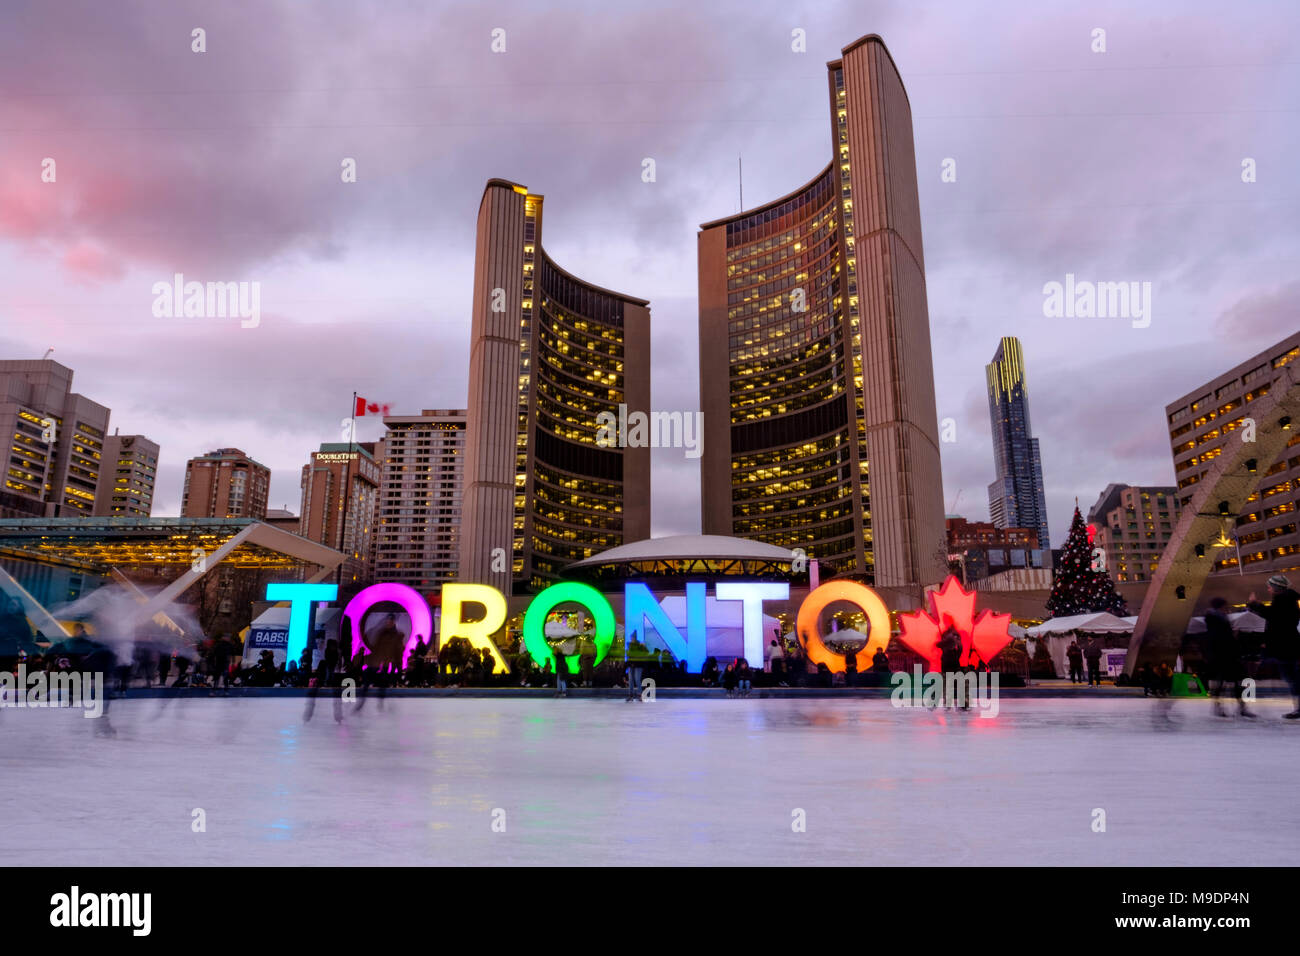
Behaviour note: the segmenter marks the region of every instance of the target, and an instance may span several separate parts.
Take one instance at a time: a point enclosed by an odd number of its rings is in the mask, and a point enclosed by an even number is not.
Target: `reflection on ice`
[[[1295,727],[1279,719],[1286,702],[1261,700],[1258,722],[1216,719],[1208,701],[1010,699],[995,720],[970,712],[894,709],[887,700],[664,700],[636,707],[601,699],[389,699],[384,710],[345,703],[338,721],[328,700],[304,723],[304,699],[164,698],[114,701],[112,737],[96,737],[91,722],[68,710],[0,710],[0,810],[7,822],[4,860],[17,864],[414,864],[823,863],[856,864],[1219,864],[1223,845],[1248,846],[1252,864],[1289,863],[1284,836],[1300,821],[1293,801]],[[1094,808],[1106,809],[1107,832],[1090,827]],[[195,809],[203,809],[204,832],[191,830]],[[1215,786],[1206,787],[1201,769],[1215,767]],[[791,825],[795,809],[804,811],[802,831]]]

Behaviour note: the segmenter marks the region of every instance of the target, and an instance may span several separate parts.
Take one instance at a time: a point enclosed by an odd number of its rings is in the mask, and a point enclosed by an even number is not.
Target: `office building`
[[[187,462],[182,498],[181,517],[252,518],[265,518],[270,480],[270,470],[237,448],[221,448],[191,459]]]
[[[150,517],[158,466],[159,446],[144,436],[114,434],[104,439],[100,473],[94,509],[95,516],[126,517]]]
[[[601,443],[602,413],[650,412],[650,317],[647,301],[600,288],[559,268],[543,247],[543,197],[518,184],[494,178],[487,183],[479,209],[473,296],[459,579],[492,585],[507,593],[538,591],[557,579],[562,568],[608,549],[650,536],[650,447]]]
[[[1092,543],[1094,550],[1100,548],[1104,554],[1105,569],[1116,582],[1137,582],[1150,581],[1178,522],[1179,508],[1177,489],[1171,486],[1136,486],[1110,483],[1087,513],[1087,521],[1094,531]]]
[[[1183,507],[1190,501],[1213,461],[1230,441],[1250,440],[1250,425],[1253,407],[1271,390],[1280,370],[1300,357],[1300,331],[1243,362],[1166,406],[1179,504]],[[1291,574],[1300,570],[1300,536],[1297,513],[1300,485],[1300,422],[1290,426],[1296,433],[1283,456],[1273,463],[1258,463],[1259,482],[1245,509],[1234,521],[1226,520],[1217,546],[1210,546],[1215,565],[1211,575],[1231,573]]]
[[[998,528],[991,522],[971,522],[959,516],[948,516],[945,520],[948,544],[950,567],[959,572],[964,585],[984,587],[987,578],[1020,569],[1042,569],[1050,567],[1050,553],[1038,547],[1037,530],[1033,528]]]
[[[457,578],[464,484],[466,410],[434,409],[410,416],[396,415],[384,417],[386,431],[374,542],[374,572],[378,580],[404,583],[418,590],[435,589],[441,582]]]
[[[755,208],[702,225],[698,236],[700,380],[704,438],[701,462],[703,533],[753,539],[788,548],[797,547],[835,571],[854,574],[882,588],[900,608],[919,602],[922,586],[943,580],[946,544],[929,322],[910,106],[900,76],[881,39],[873,34],[850,45],[826,67],[833,157],[826,167],[796,191]]]
[[[323,443],[302,470],[301,483],[302,492],[299,529],[300,536],[344,553],[338,582],[341,588],[355,589],[372,583],[372,539],[381,473],[379,462],[383,455],[383,443]]]
[[[1039,545],[1044,550],[1050,549],[1050,544],[1039,443],[1032,435],[1024,360],[1019,339],[1004,336],[986,370],[987,393],[992,430],[996,477],[988,489],[990,520],[998,528],[1031,527],[1036,529]]]
[[[51,360],[0,360],[0,432],[9,442],[4,489],[0,494],[0,517],[69,517],[94,515],[110,409],[72,391],[73,370]]]

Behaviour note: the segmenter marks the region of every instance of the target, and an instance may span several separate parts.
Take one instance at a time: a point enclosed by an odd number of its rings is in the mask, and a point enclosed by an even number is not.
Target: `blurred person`
[[[325,665],[326,683],[331,685],[339,669],[340,657],[338,640],[330,637],[326,642],[322,661]]]
[[[99,688],[103,698],[101,716],[95,720],[95,735],[100,736],[115,736],[116,732],[109,720],[109,706],[113,695],[109,683],[109,677],[117,668],[117,656],[109,645],[96,642],[92,650],[83,656],[80,669],[82,678],[83,695],[88,682],[94,681]],[[99,675],[99,679],[95,682],[95,675]]]
[[[211,655],[212,687],[215,691],[224,681],[227,691],[229,688],[229,670],[233,647],[228,635],[222,634],[215,641]]]
[[[567,689],[568,667],[563,655],[561,649],[557,647],[552,649],[556,682],[556,697],[567,697]]]
[[[1222,692],[1225,684],[1232,684],[1241,717],[1254,717],[1247,709],[1243,697],[1243,684],[1244,670],[1240,643],[1234,632],[1226,611],[1227,603],[1221,596],[1211,600],[1209,611],[1205,614],[1206,632],[1206,675],[1211,688],[1215,712],[1219,716],[1228,716],[1221,703]]]
[[[939,642],[940,658],[940,670],[943,706],[955,705],[955,701],[950,700],[948,692],[950,684],[949,675],[960,672],[961,644],[960,634],[956,629],[950,616],[945,615],[946,628],[942,634]]]
[[[1156,675],[1150,662],[1144,662],[1138,669],[1137,676],[1143,689],[1143,697],[1152,696],[1155,692]]]
[[[748,697],[750,693],[752,684],[752,676],[750,666],[746,658],[740,657],[737,661],[736,673],[737,689],[740,697]]]
[[[639,658],[629,657],[626,667],[628,686],[628,701],[641,700],[641,691],[643,667]]]
[[[1247,604],[1249,610],[1266,620],[1262,652],[1265,659],[1275,660],[1290,689],[1296,705],[1293,711],[1285,715],[1286,719],[1300,719],[1300,678],[1297,668],[1297,658],[1300,654],[1300,634],[1296,631],[1300,620],[1300,597],[1283,574],[1275,574],[1267,580],[1267,587],[1272,599],[1268,605],[1261,604],[1252,591]]]

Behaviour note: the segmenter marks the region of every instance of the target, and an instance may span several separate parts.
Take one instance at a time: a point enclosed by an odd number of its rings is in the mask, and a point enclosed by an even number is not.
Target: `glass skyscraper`
[[[702,460],[702,523],[704,533],[733,535],[804,551],[835,570],[868,580],[900,608],[917,603],[923,586],[943,580],[946,552],[932,359],[910,104],[897,70],[881,39],[871,34],[843,49],[841,58],[826,64],[831,156],[827,166],[798,190],[753,209],[702,225],[699,236],[700,370],[705,442]]]
[[[1003,337],[986,372],[996,471],[997,477],[988,487],[990,519],[997,528],[1023,527],[1037,529],[1038,546],[1045,551],[1050,549],[1039,443],[1032,436],[1023,356],[1019,340],[1014,337]]]

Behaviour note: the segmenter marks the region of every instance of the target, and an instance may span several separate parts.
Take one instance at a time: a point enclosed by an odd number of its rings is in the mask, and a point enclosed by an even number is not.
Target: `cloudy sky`
[[[113,409],[112,426],[158,440],[163,452],[155,515],[177,514],[185,460],[217,446],[239,446],[273,469],[271,505],[299,510],[298,470],[320,441],[335,441],[353,390],[403,412],[465,404],[475,214],[486,179],[507,177],[547,196],[545,246],[561,266],[595,283],[652,300],[654,408],[698,408],[695,239],[698,223],[738,211],[737,156],[743,156],[746,202],[752,206],[790,191],[823,169],[832,151],[824,64],[862,34],[880,33],[900,68],[913,108],[939,415],[956,420],[956,441],[942,446],[947,509],[982,520],[994,467],[982,369],[1004,334],[1024,342],[1034,430],[1041,442],[1053,541],[1060,544],[1076,496],[1086,510],[1108,482],[1172,483],[1163,405],[1300,327],[1300,186],[1295,179],[1300,148],[1300,12],[1293,3],[1107,3],[741,2],[723,3],[161,2],[8,0],[0,11],[0,358],[54,357],[75,370],[74,388]],[[1152,283],[1152,323],[1136,329],[1128,319],[1045,318],[1043,286],[1070,273],[1082,279]],[[180,271],[190,280],[260,282],[262,323],[246,330],[237,319],[154,317],[152,286]],[[697,463],[667,450],[655,452],[654,533],[698,531]],[[656,159],[657,182],[641,182],[642,159]],[[343,159],[356,159],[357,183],[342,183]],[[956,159],[957,182],[940,182],[944,159]],[[792,30],[806,31],[807,53],[792,51]],[[1243,159],[1255,159],[1257,182],[1242,182]],[[206,53],[192,52],[194,28],[205,30]],[[43,159],[55,159],[55,183],[42,182]],[[505,53],[491,51],[495,28],[505,29]],[[367,419],[358,437],[377,438],[382,426]],[[1095,28],[1105,29],[1105,53],[1093,52]]]

